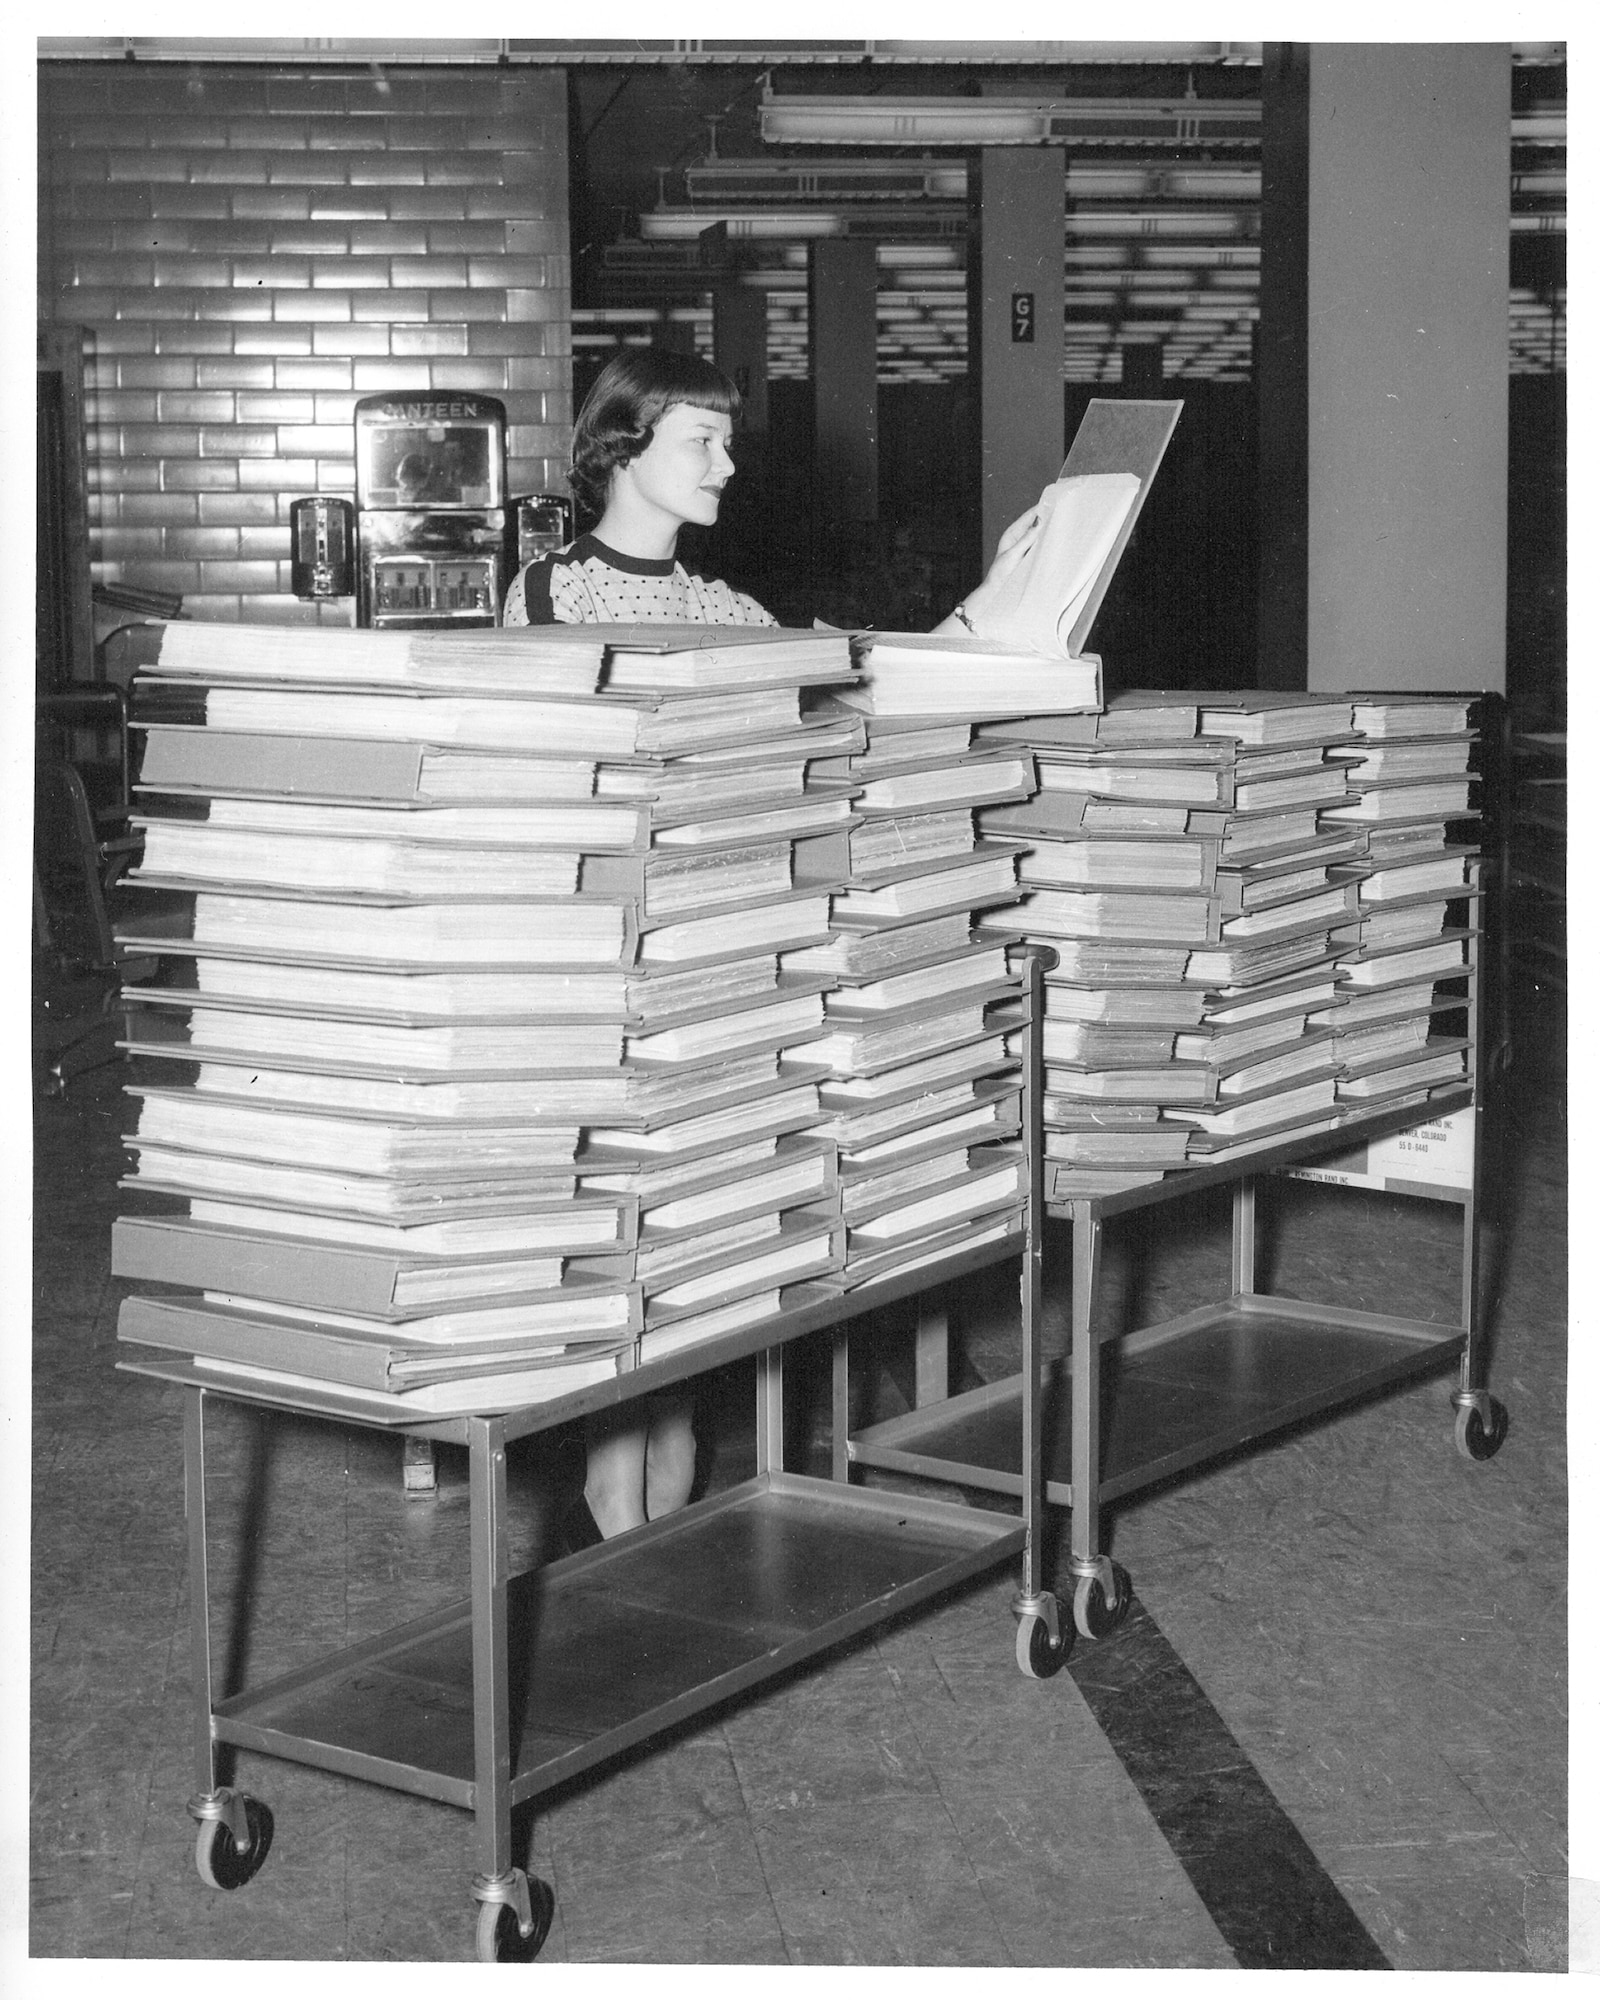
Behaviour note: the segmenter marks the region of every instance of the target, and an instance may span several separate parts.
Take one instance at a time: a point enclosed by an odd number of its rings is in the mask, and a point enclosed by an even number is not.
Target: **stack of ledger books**
[[[849,836],[850,881],[833,897],[833,940],[784,957],[785,968],[826,976],[825,1034],[808,1052],[828,1065],[821,1097],[837,1148],[846,1251],[842,1284],[855,1285],[1009,1236],[1016,1228],[1028,1185],[1019,1143],[1021,980],[1003,938],[975,936],[978,915],[1015,905],[1020,842],[978,835],[977,812],[1030,797],[1036,784],[1033,758],[1017,744],[974,744],[974,718],[1008,715],[1025,702],[1048,712],[1098,701],[1098,674],[1092,664],[901,635],[868,635],[860,642],[864,678],[831,698],[832,710],[865,717],[865,745],[820,767],[821,773],[851,787],[856,823]]]
[[[1020,935],[1051,945],[1060,961],[1047,980],[1044,1030],[1046,1191],[1053,1199],[1109,1193],[1341,1123],[1354,1108],[1417,1100],[1466,1073],[1463,1041],[1438,1036],[1434,980],[1464,970],[1463,932],[1444,928],[1447,908],[1467,895],[1469,849],[1446,845],[1446,825],[1466,813],[1469,742],[1464,704],[1413,697],[1385,708],[1391,737],[1408,728],[1450,772],[1437,777],[1428,818],[1410,772],[1385,779],[1367,761],[1378,704],[1310,696],[1131,694],[1115,698],[1102,713],[985,725],[982,738],[1031,748],[1039,764],[1035,798],[982,813],[985,832],[1028,840],[1019,908],[983,917],[979,934]],[[1370,1001],[1370,1042],[1357,1037],[1368,987],[1395,999]]]
[[[397,1421],[550,1400],[776,1311],[785,1286],[838,1272],[844,1259],[836,1153],[818,1094],[828,975],[780,968],[781,957],[830,941],[830,896],[851,878],[852,786],[815,774],[865,743],[859,716],[813,706],[808,691],[858,680],[843,634],[588,626],[453,635],[173,624],[140,687],[141,912],[121,932],[126,951],[163,960],[163,981],[127,987],[138,1113],[127,1185],[140,1199],[115,1229],[118,1275],[187,1291],[129,1297],[118,1330],[130,1347],[188,1357],[201,1374]]]
[[[1477,811],[1470,701],[1464,698],[1389,695],[1357,696],[1351,712],[1355,739],[1343,754],[1351,797],[1329,817],[1365,833],[1355,920],[1339,932],[1338,993],[1326,1016],[1341,1061],[1340,1104],[1376,1111],[1426,1101],[1431,1090],[1458,1085],[1474,1071],[1470,1038],[1449,1032],[1463,1010],[1460,994],[1441,992],[1441,981],[1458,985],[1466,974],[1468,945],[1475,932],[1480,889],[1476,868]]]

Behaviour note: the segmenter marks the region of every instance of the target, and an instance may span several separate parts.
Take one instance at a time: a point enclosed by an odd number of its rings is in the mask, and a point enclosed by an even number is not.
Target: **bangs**
[[[652,427],[667,410],[684,404],[737,419],[740,413],[741,399],[736,387],[721,370],[697,357],[675,355],[667,358],[677,365],[661,372],[664,377],[670,374],[671,380],[663,379],[655,394],[646,396],[640,415]]]

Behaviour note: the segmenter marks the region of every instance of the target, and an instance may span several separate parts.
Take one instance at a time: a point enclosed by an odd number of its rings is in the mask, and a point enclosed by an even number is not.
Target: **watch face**
[[[381,508],[486,507],[499,505],[496,440],[488,424],[387,424],[369,428],[360,434],[359,467],[362,505]]]

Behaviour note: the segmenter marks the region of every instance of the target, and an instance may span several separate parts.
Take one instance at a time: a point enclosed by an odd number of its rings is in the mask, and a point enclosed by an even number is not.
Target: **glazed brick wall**
[[[45,63],[39,73],[39,316],[84,327],[91,558],[94,579],[178,592],[196,618],[348,623],[349,604],[302,605],[289,592],[289,504],[308,493],[353,493],[352,406],[374,391],[483,391],[506,404],[510,492],[564,490],[572,411],[565,76],[557,70],[392,69],[383,77],[310,67]]]

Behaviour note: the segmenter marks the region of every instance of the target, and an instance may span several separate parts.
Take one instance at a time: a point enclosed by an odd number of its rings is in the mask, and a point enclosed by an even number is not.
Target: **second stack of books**
[[[984,918],[982,929],[1040,939],[1060,955],[1048,982],[1045,1025],[1047,1190],[1054,1199],[1109,1192],[1339,1122],[1347,1107],[1381,1094],[1364,1083],[1363,1045],[1347,1038],[1349,992],[1364,983],[1395,984],[1381,963],[1382,920],[1365,913],[1383,895],[1384,863],[1402,851],[1425,854],[1435,877],[1424,898],[1464,894],[1466,858],[1444,850],[1444,819],[1423,828],[1346,780],[1362,744],[1350,697],[1133,694],[1115,699],[1102,715],[992,725],[985,737],[1028,745],[1039,759],[1040,789],[1033,801],[984,814],[987,829],[1030,839],[1021,909]],[[1402,1008],[1373,1003],[1386,1040],[1371,1056],[1428,1042],[1434,989],[1419,982],[1462,965],[1460,944],[1448,938],[1449,962],[1436,953]],[[1420,701],[1424,727],[1456,744],[1451,754],[1463,773],[1469,749],[1463,709]],[[1391,940],[1443,921],[1444,901],[1421,906],[1406,898]],[[1428,1045],[1437,1078],[1461,1074],[1461,1054]],[[1401,847],[1372,850],[1369,825],[1392,821]],[[1465,811],[1465,778],[1437,809]]]
[[[1028,1183],[1018,1141],[1021,1078],[1017,1045],[1021,980],[1002,939],[973,935],[977,915],[1015,904],[1020,842],[978,835],[977,811],[1032,795],[1034,760],[1020,745],[973,743],[975,719],[1016,713],[1028,705],[1074,709],[1098,702],[1097,670],[1089,665],[925,638],[875,635],[863,642],[863,684],[836,696],[833,707],[865,717],[865,747],[823,769],[852,787],[857,824],[850,835],[850,880],[833,901],[834,939],[827,945],[787,956],[786,966],[829,974],[837,983],[825,1000],[827,1034],[810,1050],[829,1064],[821,1095],[838,1148],[848,1285],[917,1266],[948,1252],[1003,1238],[1015,1228]]]

